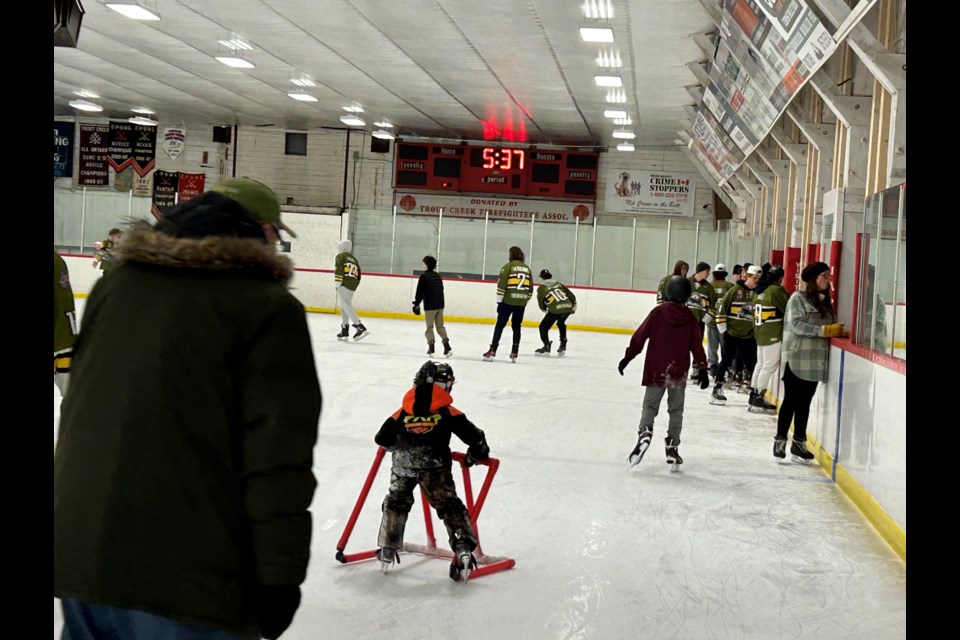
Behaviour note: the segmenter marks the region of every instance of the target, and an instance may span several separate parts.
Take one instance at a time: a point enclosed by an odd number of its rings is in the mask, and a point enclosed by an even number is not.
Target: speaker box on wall
[[[388,153],[390,150],[390,140],[373,137],[371,137],[370,153]]]
[[[83,16],[85,12],[79,0],[54,0],[54,46],[77,47],[79,33]]]
[[[231,143],[231,130],[229,126],[213,126],[213,137],[211,141],[221,143]]]

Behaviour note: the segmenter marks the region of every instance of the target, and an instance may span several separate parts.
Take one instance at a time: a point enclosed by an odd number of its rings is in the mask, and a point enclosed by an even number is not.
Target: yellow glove
[[[844,332],[843,324],[839,323],[834,323],[832,324],[824,325],[821,330],[821,335],[826,338],[838,338],[843,336]]]

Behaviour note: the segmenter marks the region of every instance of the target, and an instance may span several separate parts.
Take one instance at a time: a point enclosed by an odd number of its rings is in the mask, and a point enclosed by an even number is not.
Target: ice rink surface
[[[617,367],[629,335],[570,331],[567,356],[537,357],[532,351],[540,345],[535,328],[524,328],[519,361],[509,363],[509,326],[495,362],[485,363],[480,356],[488,347],[493,325],[448,324],[455,373],[454,404],[485,432],[492,454],[502,462],[477,524],[484,553],[516,559],[516,568],[459,584],[447,578],[448,560],[402,553],[400,564],[384,576],[376,560],[343,565],[335,559],[336,547],[377,450],[372,438],[384,419],[396,409],[425,357],[424,322],[365,318],[371,336],[357,343],[337,342],[338,318],[324,314],[308,315],[323,394],[323,408],[314,468],[319,483],[312,507],[314,527],[311,562],[300,608],[284,640],[389,639],[756,639],[803,638],[880,640],[906,638],[906,567],[818,466],[776,462],[771,453],[776,418],[747,412],[747,396],[729,392],[727,407],[709,405],[709,391],[688,385],[680,452],[684,460],[681,473],[671,473],[664,456],[667,415],[664,398],[650,450],[636,468],[625,461],[635,442],[643,390],[640,384],[643,354],[619,377]],[[347,546],[347,554],[374,548],[388,477],[388,454]],[[406,543],[426,543],[419,493],[406,530]],[[447,546],[443,523],[433,515],[438,546]],[[477,466],[470,475],[476,493],[487,469]],[[58,638],[63,619],[54,600],[54,636]],[[59,416],[59,393],[54,389],[54,440]],[[541,318],[533,304],[527,310],[527,320]],[[452,449],[466,450],[454,435]],[[454,471],[463,498],[460,472]]]

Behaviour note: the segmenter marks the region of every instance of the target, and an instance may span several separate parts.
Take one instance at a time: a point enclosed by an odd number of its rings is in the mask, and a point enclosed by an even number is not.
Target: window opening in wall
[[[305,133],[285,132],[285,155],[307,156],[307,134]]]

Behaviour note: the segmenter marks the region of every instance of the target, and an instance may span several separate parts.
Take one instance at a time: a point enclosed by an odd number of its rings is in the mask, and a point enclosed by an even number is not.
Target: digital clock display
[[[526,168],[527,160],[527,151],[523,149],[490,147],[473,147],[470,151],[470,158],[469,163],[470,167],[493,170],[512,171],[522,171]]]

